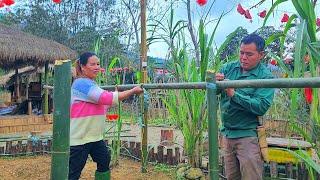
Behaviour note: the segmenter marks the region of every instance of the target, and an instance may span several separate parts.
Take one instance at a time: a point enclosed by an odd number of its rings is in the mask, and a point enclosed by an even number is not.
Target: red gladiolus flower
[[[270,62],[270,64],[275,65],[277,65],[277,61],[275,59],[271,59]]]
[[[16,2],[13,0],[2,0],[2,4],[3,3],[8,6],[10,6],[14,4]]]
[[[0,3],[0,8],[4,7],[5,5],[1,0]]]
[[[246,14],[245,13],[245,11],[241,5],[242,4],[238,4],[237,8],[237,12],[242,15]]]
[[[319,28],[320,26],[320,18],[317,18],[316,20],[316,24]]]
[[[197,0],[196,2],[201,6],[205,5],[207,2],[207,0]]]
[[[110,121],[114,121],[118,119],[119,117],[119,115],[117,114],[109,114],[107,115],[106,115],[108,120]]]
[[[245,18],[248,19],[252,19],[252,17],[249,11],[250,10],[246,10],[244,16],[245,14]]]
[[[281,21],[283,23],[284,23],[288,22],[289,18],[288,14],[285,13],[282,18]]]
[[[62,2],[62,0],[53,0],[54,3],[58,4]]]
[[[306,101],[309,105],[310,104],[312,103],[312,97],[313,99],[312,94],[312,88],[304,88],[304,92]]]
[[[259,17],[264,18],[266,16],[266,12],[268,11],[265,10],[261,12],[258,14]]]

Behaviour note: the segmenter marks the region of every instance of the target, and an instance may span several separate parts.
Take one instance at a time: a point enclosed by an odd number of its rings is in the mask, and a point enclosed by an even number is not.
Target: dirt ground
[[[50,179],[51,157],[48,155],[44,155],[40,156],[36,156],[14,157],[0,157],[0,180],[32,180],[46,180]],[[148,173],[144,174],[140,172],[140,163],[126,158],[121,158],[118,166],[112,169],[111,174],[112,179],[117,180],[155,180],[157,179],[166,180],[174,179],[174,172],[159,171],[155,167],[150,165],[148,168]],[[86,166],[82,172],[81,179],[85,180],[86,179],[90,180],[94,178],[94,173],[96,169],[96,164],[92,161],[88,159]]]

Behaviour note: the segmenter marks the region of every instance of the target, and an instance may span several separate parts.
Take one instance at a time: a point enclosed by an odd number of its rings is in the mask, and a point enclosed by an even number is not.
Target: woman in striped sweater
[[[71,109],[70,132],[70,149],[69,172],[69,179],[73,180],[75,179],[79,179],[81,172],[85,165],[89,154],[92,157],[93,161],[97,163],[97,169],[95,173],[95,179],[99,179],[103,180],[110,179],[110,173],[109,169],[110,155],[103,139],[103,136],[105,128],[105,115],[108,108],[113,105],[135,94],[139,94],[143,93],[143,89],[138,86],[126,91],[120,92],[111,92],[101,89],[94,81],[101,69],[98,58],[95,53],[87,52],[82,54],[77,62],[76,73],[77,71],[77,77],[72,85],[71,92]]]

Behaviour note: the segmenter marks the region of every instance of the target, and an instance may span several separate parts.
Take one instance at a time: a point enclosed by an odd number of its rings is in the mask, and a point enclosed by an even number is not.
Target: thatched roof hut
[[[0,68],[7,70],[20,68],[28,66],[33,66],[37,67],[42,66],[47,62],[52,63],[56,60],[65,59],[74,59],[77,57],[77,53],[69,48],[63,45],[53,41],[42,38],[37,37],[12,28],[7,26],[0,23]]]
[[[31,75],[34,73],[42,73],[44,72],[44,68],[36,68],[32,66],[26,66],[28,67],[21,68],[17,71],[19,72],[18,75],[21,79],[23,75],[24,76],[29,76],[29,78],[33,76]],[[8,72],[6,72],[8,73],[0,77],[0,87],[6,87],[13,84],[15,80],[16,74],[14,70]]]

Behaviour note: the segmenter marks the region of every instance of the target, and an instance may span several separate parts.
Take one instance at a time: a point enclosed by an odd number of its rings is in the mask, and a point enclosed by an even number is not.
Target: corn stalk
[[[294,60],[294,69],[292,70],[286,67],[282,61],[282,59],[273,54],[269,54],[278,61],[280,67],[287,73],[289,77],[303,77],[307,73],[314,77],[319,76],[320,41],[316,39],[316,33],[317,31],[316,26],[315,5],[312,0],[291,0],[291,1],[297,12],[297,14],[292,15],[287,23],[283,34],[281,38],[282,46],[283,47],[285,37],[289,29],[293,27],[292,21],[297,18],[301,21],[297,28],[297,33]],[[308,123],[310,127],[309,132],[302,128],[297,126],[293,123],[298,117],[297,113],[299,106],[299,99],[303,98],[301,90],[295,89],[290,90],[290,111],[291,113],[290,120],[295,131],[296,131],[303,137],[313,145],[313,147],[316,151],[318,158],[320,158],[320,130],[319,132],[320,124],[320,114],[319,110],[320,106],[319,99],[319,89],[313,88],[313,98],[312,103],[310,106],[310,119]],[[300,151],[299,152],[289,151],[306,163],[310,169],[309,174],[312,179],[316,179],[313,169],[319,173],[320,165],[314,162],[309,155]],[[266,17],[264,23],[265,24],[268,18],[275,8],[280,4],[288,0],[277,0],[271,8]],[[310,57],[309,63],[305,63],[304,59],[307,53]]]

